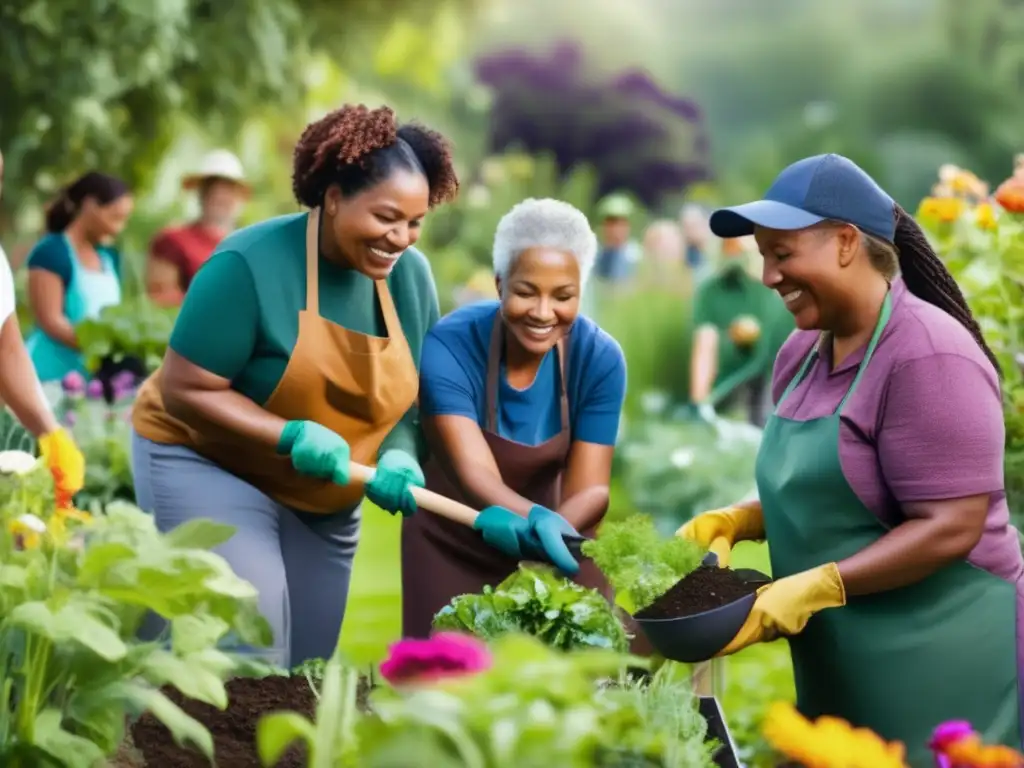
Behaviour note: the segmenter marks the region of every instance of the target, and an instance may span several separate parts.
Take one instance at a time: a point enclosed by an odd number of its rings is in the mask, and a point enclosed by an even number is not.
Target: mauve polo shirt
[[[968,557],[971,563],[1017,585],[1018,674],[1024,669],[1024,559],[1016,529],[1011,526],[1004,487],[1004,425],[999,380],[995,370],[968,331],[950,315],[910,293],[900,278],[892,285],[893,312],[859,385],[841,413],[839,457],[846,480],[865,506],[891,527],[906,519],[903,503],[991,494],[984,535]],[[831,371],[831,349],[824,350],[805,378],[778,408],[779,416],[801,422],[832,414],[850,387],[866,351],[866,345]],[[817,331],[797,331],[790,336],[777,355],[773,375],[773,398],[776,405],[818,337]]]

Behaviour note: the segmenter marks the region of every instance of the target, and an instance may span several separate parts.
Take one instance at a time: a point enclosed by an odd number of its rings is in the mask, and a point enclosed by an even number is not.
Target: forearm
[[[586,488],[564,500],[557,511],[577,530],[590,530],[600,523],[607,511],[610,500],[609,488],[603,484]]]
[[[952,562],[963,559],[970,548],[960,536],[950,535],[936,520],[912,519],[901,524],[861,551],[839,562],[838,568],[848,595],[866,595],[895,589],[921,581]]]
[[[456,472],[458,484],[468,504],[480,511],[490,506],[503,507],[523,517],[527,516],[535,503],[510,489],[503,481],[499,473],[486,467],[475,465]]]
[[[79,345],[76,333],[73,325],[66,317],[61,316],[39,320],[39,327],[51,338],[72,349],[79,350]]]
[[[17,318],[12,314],[0,329],[0,397],[5,401],[20,423],[36,437],[49,433],[58,428],[58,424],[46,400],[32,362],[25,348]]]
[[[263,446],[276,449],[287,421],[269,412],[245,396],[231,389],[209,390],[177,390],[165,380],[162,389],[162,395],[165,407],[169,414],[196,430],[208,434],[219,434],[235,442],[255,442]]]
[[[695,341],[691,362],[691,377],[690,394],[692,403],[702,403],[707,399],[711,392],[717,373],[717,339],[702,331],[698,335]]]

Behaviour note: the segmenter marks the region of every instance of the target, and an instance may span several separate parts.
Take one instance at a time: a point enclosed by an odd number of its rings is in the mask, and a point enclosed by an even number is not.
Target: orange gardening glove
[[[728,655],[755,643],[772,641],[781,636],[792,636],[802,632],[810,619],[815,613],[828,608],[840,607],[846,604],[845,589],[837,566],[834,562],[783,578],[758,590],[757,597],[750,614],[736,636],[718,655]]]
[[[82,489],[84,485],[85,459],[70,434],[63,428],[58,429],[40,437],[38,442],[42,456],[53,476],[59,506],[70,506],[72,496]]]
[[[759,540],[765,538],[765,533],[762,510],[759,504],[748,506],[732,506],[704,512],[696,516],[677,530],[675,535],[693,540],[699,545],[717,553],[720,567],[728,567],[732,548],[738,541]]]

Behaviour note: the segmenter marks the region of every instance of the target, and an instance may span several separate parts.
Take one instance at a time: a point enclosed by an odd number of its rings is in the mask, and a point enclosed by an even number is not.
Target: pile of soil
[[[679,618],[699,614],[731,603],[757,591],[758,585],[748,583],[742,579],[731,569],[714,566],[701,565],[677,583],[648,607],[636,613],[635,617],[639,619],[656,619]]]
[[[216,768],[261,768],[256,746],[256,726],[262,716],[274,711],[287,710],[297,712],[313,720],[317,701],[305,677],[297,676],[272,676],[261,678],[237,678],[227,682],[228,707],[224,712],[204,703],[189,699],[173,688],[166,688],[162,691],[189,715],[205,725],[213,739]],[[134,747],[149,768],[210,768],[210,763],[199,752],[177,746],[170,732],[148,712],[132,726],[131,736]],[[278,768],[306,768],[305,748],[297,745],[289,749],[278,764]],[[358,706],[365,710],[370,688],[369,680],[361,679],[357,700]]]

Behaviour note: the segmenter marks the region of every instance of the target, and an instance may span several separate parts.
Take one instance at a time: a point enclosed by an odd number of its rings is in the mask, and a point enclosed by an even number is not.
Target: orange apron
[[[379,448],[387,435],[415,402],[418,392],[418,373],[385,279],[374,282],[388,337],[384,338],[358,333],[328,321],[319,314],[319,209],[310,210],[306,234],[306,309],[299,312],[298,339],[281,380],[263,408],[286,420],[312,420],[340,434],[350,445],[352,461],[375,466]],[[162,373],[160,368],[142,385],[133,412],[133,427],[140,436],[155,442],[187,446],[291,509],[308,512],[331,513],[352,508],[364,497],[363,483],[353,480],[347,487],[297,474],[288,457],[279,455],[275,449],[223,434],[202,434],[166,413],[160,392]]]

